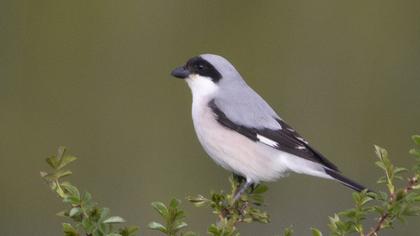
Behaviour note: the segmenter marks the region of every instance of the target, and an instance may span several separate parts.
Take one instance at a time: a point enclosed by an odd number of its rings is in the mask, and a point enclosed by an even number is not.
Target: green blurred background
[[[191,94],[186,84],[169,76],[171,69],[182,64],[191,56],[208,52],[223,55],[233,62],[251,86],[261,94],[280,114],[318,149],[339,166],[345,174],[373,188],[380,172],[374,165],[373,143],[389,148],[396,165],[410,165],[407,150],[411,147],[410,134],[420,133],[420,1],[263,1],[150,1],[13,1],[1,0],[0,5],[0,213],[0,234],[5,236],[18,235],[61,235],[61,219],[54,215],[63,205],[39,177],[39,171],[47,169],[44,158],[54,153],[58,145],[65,145],[81,159],[71,166],[74,173],[71,181],[82,189],[90,191],[98,202],[111,208],[114,214],[124,216],[130,223],[142,226],[143,235],[157,235],[146,229],[146,224],[157,217],[149,203],[156,200],[167,201],[172,197],[183,199],[186,195],[228,188],[227,178],[230,174],[214,164],[204,153],[195,137],[190,116]],[[270,191],[266,194],[272,221],[269,225],[241,225],[242,235],[278,235],[285,226],[293,225],[297,235],[309,235],[310,225],[326,229],[327,217],[339,210],[352,206],[350,191],[337,183],[305,176],[293,175],[275,183],[269,183]],[[206,226],[216,218],[207,210],[195,208],[183,200],[191,228],[205,235]],[[418,219],[412,219],[408,225],[382,235],[418,235]]]

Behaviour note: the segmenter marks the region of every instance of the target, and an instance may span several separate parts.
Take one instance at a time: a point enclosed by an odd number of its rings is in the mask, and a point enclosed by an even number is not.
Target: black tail
[[[362,185],[355,182],[342,175],[338,172],[333,170],[327,169],[325,169],[325,172],[332,177],[344,185],[356,191],[360,192],[366,189],[369,191],[367,192],[373,192],[371,191]]]

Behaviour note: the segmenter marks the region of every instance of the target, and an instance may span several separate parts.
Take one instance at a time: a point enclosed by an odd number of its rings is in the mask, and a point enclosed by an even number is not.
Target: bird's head
[[[185,65],[175,68],[171,73],[174,77],[185,80],[188,84],[192,92],[194,97],[199,96],[207,96],[215,94],[220,90],[232,89],[232,84],[244,83],[240,75],[232,64],[227,60],[221,56],[210,54],[203,54],[190,58]]]

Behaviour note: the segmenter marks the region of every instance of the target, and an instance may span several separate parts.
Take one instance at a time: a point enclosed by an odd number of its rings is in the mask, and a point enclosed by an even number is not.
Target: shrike
[[[221,56],[210,54],[204,54],[188,59],[185,65],[174,69],[171,74],[175,77],[185,80],[192,91],[192,119],[197,136],[201,144],[209,156],[217,163],[223,167],[245,178],[246,182],[240,189],[236,195],[235,200],[252,184],[261,181],[273,181],[283,176],[288,172],[294,172],[329,179],[333,179],[356,191],[363,191],[365,187],[341,175],[337,167],[309,145],[296,131],[283,121],[261,96],[248,86],[239,73],[231,63]]]

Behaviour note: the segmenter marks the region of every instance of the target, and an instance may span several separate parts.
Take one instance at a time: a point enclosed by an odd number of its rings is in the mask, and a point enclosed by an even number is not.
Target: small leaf
[[[387,157],[388,155],[387,151],[383,148],[379,146],[375,145],[374,146],[376,155],[382,160],[383,157]]]
[[[61,170],[57,171],[54,175],[55,175],[57,179],[60,178],[71,175],[73,173],[69,170]]]
[[[106,234],[106,236],[123,236],[121,234],[117,233],[109,233],[111,234]]]
[[[412,186],[412,189],[416,190],[420,189],[420,184],[419,184]]]
[[[394,169],[394,173],[397,174],[404,172],[407,172],[408,170],[408,169],[401,167],[397,167]]]
[[[420,145],[420,135],[414,135],[412,136],[412,140],[413,140],[415,144]]]
[[[292,227],[287,227],[284,231],[284,232],[283,236],[292,236],[294,231]]]
[[[148,225],[149,228],[153,230],[157,230],[161,232],[166,233],[167,231],[166,227],[161,224],[157,222],[150,222]]]
[[[263,184],[258,184],[254,190],[253,189],[252,194],[260,194],[264,193],[268,191],[268,186]]]
[[[102,222],[105,224],[121,223],[122,223],[126,222],[125,221],[122,217],[116,216],[112,216]]]
[[[63,182],[62,181],[61,186],[69,195],[73,196],[80,197],[80,193],[78,189],[76,189],[78,188],[72,185],[68,182]]]
[[[80,205],[81,200],[80,199],[79,197],[75,196],[65,196],[63,200],[63,202],[72,204],[73,205]]]
[[[77,207],[72,208],[69,212],[69,217],[77,216],[78,215],[82,212],[81,208]]]
[[[72,162],[74,162],[77,158],[77,157],[69,155],[66,155],[61,158],[59,163],[58,164],[57,169],[61,169],[64,168],[64,167]]]
[[[322,236],[322,235],[321,231],[315,228],[311,228],[312,236]]]
[[[81,201],[85,203],[87,203],[91,201],[92,200],[92,196],[89,192],[85,192],[83,195],[82,199]]]
[[[57,155],[58,156],[56,156],[58,160],[62,158],[66,152],[66,147],[64,146],[59,146],[58,148]]]
[[[102,208],[99,210],[100,216],[99,215],[100,220],[98,220],[102,222],[106,219],[109,218],[110,210],[109,208]]]
[[[168,208],[161,202],[152,202],[151,204],[152,206],[162,217],[167,218],[168,218],[169,214]]]
[[[50,185],[51,187],[54,187],[52,186],[51,185],[54,184],[53,181],[55,181],[57,179],[55,175],[54,174],[50,174],[46,172],[40,172],[41,177],[48,182],[51,182],[49,183]]]
[[[83,219],[81,224],[84,230],[88,233],[92,233],[93,229],[94,231],[95,226],[95,222],[92,221],[94,220],[89,218],[85,218]]]
[[[67,217],[69,215],[67,211],[61,211],[55,214],[58,216],[63,217]]]
[[[409,152],[409,154],[414,155],[418,157],[420,157],[420,150],[418,149],[412,148],[414,149],[410,149]]]
[[[213,235],[220,235],[218,227],[214,224],[211,224],[208,229],[208,232]]]
[[[138,227],[134,226],[131,226],[127,227],[121,228],[119,233],[123,236],[133,236],[139,229]]]
[[[176,207],[180,204],[180,200],[176,199],[172,199],[170,202],[169,206],[173,208],[178,208]]]
[[[44,178],[48,175],[48,173],[43,171],[41,171],[40,174],[41,177]]]
[[[181,222],[177,224],[174,228],[174,229],[178,231],[179,230],[188,226],[186,222]]]
[[[383,162],[382,161],[379,161],[375,162],[376,165],[382,169],[386,171],[387,169]]]
[[[46,163],[47,161],[48,165],[54,169],[58,169],[57,168],[59,161],[56,156],[53,156],[46,158]]]
[[[63,223],[62,225],[64,234],[66,236],[79,236],[78,232],[77,231],[72,225],[67,223]]]
[[[197,207],[201,207],[207,205],[210,201],[210,200],[201,195],[197,195],[196,197],[190,197],[192,196],[187,197],[187,200],[194,204]]]
[[[198,236],[198,234],[194,232],[190,231],[186,231],[188,232],[182,233],[182,236]]]

